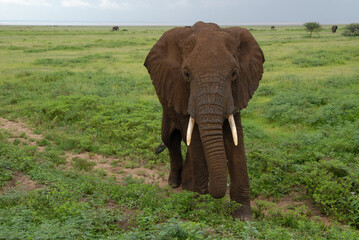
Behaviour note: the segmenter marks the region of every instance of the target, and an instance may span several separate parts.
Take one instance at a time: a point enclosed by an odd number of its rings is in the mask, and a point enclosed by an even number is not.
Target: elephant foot
[[[172,188],[178,188],[181,184],[181,174],[172,173],[172,171],[169,176],[168,183]]]
[[[235,210],[232,214],[233,217],[238,219],[242,221],[251,221],[253,220],[253,216],[252,211],[250,205],[243,205],[241,206]]]
[[[203,187],[194,187],[192,191],[196,192],[202,195],[209,194],[209,191],[207,186]]]
[[[182,189],[185,190],[194,192],[192,191],[194,190],[193,187],[191,183],[184,183],[183,181],[182,185]]]

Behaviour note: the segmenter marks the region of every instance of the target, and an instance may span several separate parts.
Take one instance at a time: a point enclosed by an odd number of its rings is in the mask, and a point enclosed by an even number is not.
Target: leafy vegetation
[[[155,156],[154,152],[160,141],[161,108],[148,75],[142,64],[150,48],[168,27],[126,27],[127,31],[112,32],[104,27],[64,27],[0,26],[0,116],[10,119],[20,118],[46,138],[38,141],[28,139],[43,148],[43,152],[17,139],[10,141],[11,133],[0,130],[0,238],[9,239],[23,238],[32,239],[68,238],[79,239],[359,239],[359,188],[359,79],[357,64],[359,60],[359,45],[356,39],[332,34],[329,26],[323,26],[321,38],[302,38],[305,31],[301,26],[276,26],[276,32],[266,27],[257,26],[252,31],[262,48],[266,58],[265,73],[260,85],[249,105],[242,113],[252,197],[257,202],[253,208],[255,219],[252,223],[232,219],[230,212],[235,206],[227,198],[218,200],[188,192],[175,193],[128,177],[119,182],[99,169],[94,170],[95,164],[87,159],[75,157],[69,162],[64,159],[65,152],[81,153],[85,151],[125,159],[129,166],[168,166],[167,152]],[[43,187],[28,191],[17,187],[5,189],[6,184],[14,178],[16,172],[21,172]],[[276,201],[294,194],[298,188],[302,189],[296,199],[304,204],[288,209],[279,208],[269,201],[257,199],[272,199]],[[334,222],[331,227],[315,220],[305,201],[310,201]]]
[[[350,24],[346,26],[345,27],[345,31],[343,33],[344,36],[359,36],[359,24],[355,23],[351,24]]]

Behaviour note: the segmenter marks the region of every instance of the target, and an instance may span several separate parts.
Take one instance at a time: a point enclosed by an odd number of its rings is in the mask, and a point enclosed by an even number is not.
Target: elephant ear
[[[147,69],[149,73],[161,104],[173,108],[178,113],[187,115],[188,102],[189,98],[189,88],[188,84],[184,78],[181,69],[182,62],[180,45],[181,41],[194,32],[189,28],[182,28],[178,27],[165,32],[162,36],[152,48],[146,58],[144,65]]]
[[[263,71],[264,56],[262,51],[258,44],[250,32],[246,29],[237,27],[223,29],[228,33],[232,35],[238,42],[238,47],[236,52],[240,67],[238,78],[234,83],[233,92],[234,103],[237,109],[240,110],[246,107],[249,101],[258,87],[260,81],[262,77]]]

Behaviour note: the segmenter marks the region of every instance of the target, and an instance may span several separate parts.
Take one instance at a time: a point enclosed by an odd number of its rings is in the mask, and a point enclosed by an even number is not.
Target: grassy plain
[[[329,25],[310,39],[302,26],[278,26],[272,31],[269,26],[248,26],[262,48],[266,58],[264,76],[255,95],[243,113],[243,119],[252,197],[256,200],[255,221],[246,223],[233,220],[229,213],[232,206],[227,199],[215,200],[205,196],[199,198],[188,192],[177,193],[127,177],[121,185],[110,177],[93,173],[91,163],[77,161],[74,169],[61,168],[65,151],[88,152],[132,160],[135,166],[142,164],[149,168],[168,164],[168,154],[153,155],[154,150],[160,142],[161,107],[143,63],[146,55],[155,42],[168,27],[122,27],[119,32],[111,32],[110,27],[0,26],[0,116],[14,120],[18,118],[46,137],[37,144],[46,147],[43,153],[35,147],[8,140],[11,134],[5,130],[0,130],[0,190],[10,181],[16,172],[22,172],[44,187],[30,191],[15,189],[0,193],[0,238],[56,239],[61,238],[86,239],[269,239],[359,239],[359,152],[359,38],[341,36],[341,25],[336,34],[332,34]],[[304,203],[308,201],[314,203],[319,210],[331,218],[332,225],[328,226],[312,218],[313,212]],[[272,202],[289,197],[303,203],[284,210],[273,206]]]

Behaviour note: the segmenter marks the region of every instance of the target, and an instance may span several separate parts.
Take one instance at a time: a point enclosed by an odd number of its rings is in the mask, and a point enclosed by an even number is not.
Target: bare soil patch
[[[334,224],[334,221],[330,219],[330,217],[322,213],[312,200],[306,197],[307,195],[305,191],[304,187],[298,186],[300,187],[293,188],[291,192],[283,197],[279,199],[270,198],[266,198],[259,196],[255,199],[251,200],[252,207],[257,206],[256,201],[264,201],[268,202],[273,205],[273,209],[285,212],[296,209],[301,209],[301,214],[305,215],[313,220],[322,222],[326,226],[328,227]],[[268,209],[263,213],[268,216]]]
[[[30,179],[29,176],[21,172],[15,172],[13,175],[13,179],[6,183],[3,190],[4,192],[9,191],[9,190],[14,188],[18,188],[25,191],[29,191],[37,189],[43,188],[43,184],[39,184],[35,181]]]
[[[137,167],[129,168],[125,167],[126,159],[120,159],[87,152],[77,154],[68,152],[66,154],[66,159],[67,163],[65,167],[68,168],[72,168],[71,163],[72,159],[77,158],[85,159],[96,164],[93,168],[94,171],[103,171],[108,175],[106,176],[114,177],[120,182],[126,177],[132,176],[133,178],[144,181],[144,183],[151,184],[156,184],[162,187],[166,187],[168,184],[165,176],[161,172],[162,170],[166,172],[166,169],[150,169],[142,167]]]
[[[33,146],[37,146],[38,150],[41,152],[45,151],[43,146],[39,146],[37,145],[37,141],[41,140],[45,137],[39,134],[35,134],[32,129],[31,129],[24,123],[19,120],[15,122],[16,121],[10,121],[4,118],[0,118],[0,128],[4,129],[12,134],[12,137],[10,137],[9,141],[13,143],[17,139],[21,142],[25,143],[27,145]]]

